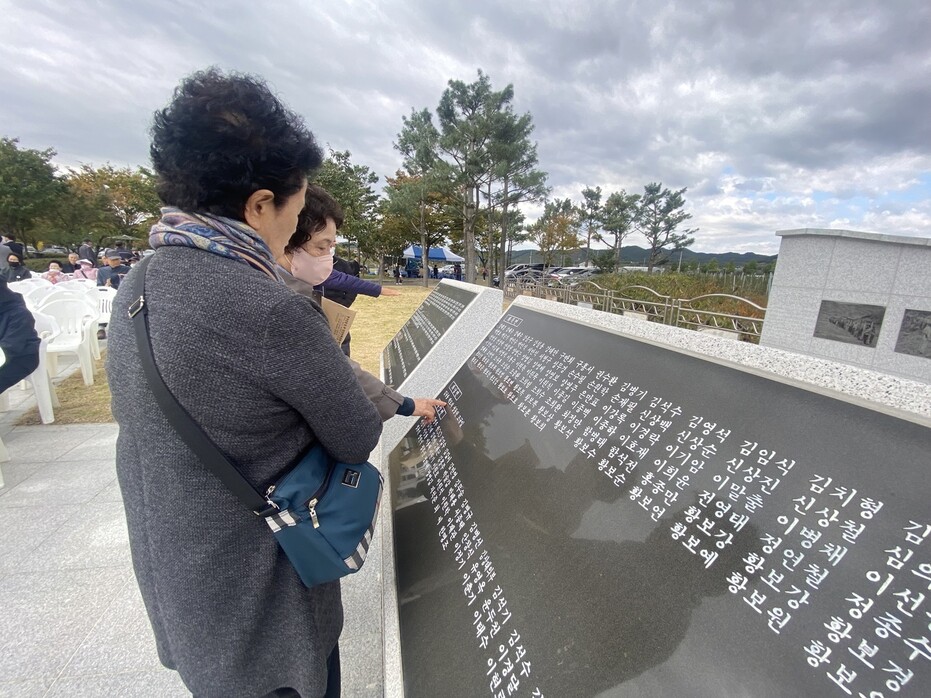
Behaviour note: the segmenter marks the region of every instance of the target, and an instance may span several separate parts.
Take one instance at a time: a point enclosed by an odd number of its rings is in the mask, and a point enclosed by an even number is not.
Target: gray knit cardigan
[[[190,691],[199,697],[253,698],[287,685],[306,698],[325,693],[325,663],[341,632],[342,612],[338,581],[306,590],[279,548],[265,522],[246,509],[185,447],[159,411],[141,370],[127,312],[132,299],[122,288],[115,300],[110,324],[107,366],[114,415],[120,427],[115,460],[126,513],[134,569],[154,632],[161,662],[178,671]],[[262,491],[284,473],[317,440],[337,459],[347,462],[365,461],[379,439],[382,421],[311,302],[245,264],[192,248],[167,247],[157,250],[145,277],[151,340],[158,367],[169,389],[245,476]]]

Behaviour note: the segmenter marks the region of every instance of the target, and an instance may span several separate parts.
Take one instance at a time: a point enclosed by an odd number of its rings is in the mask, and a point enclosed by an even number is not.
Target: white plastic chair
[[[72,353],[77,356],[85,385],[94,385],[94,371],[91,346],[88,335],[91,327],[95,327],[98,312],[83,300],[77,299],[60,299],[50,301],[42,306],[38,312],[50,316],[56,320],[61,331],[48,345],[49,366],[52,373],[57,373],[57,355],[61,353]]]
[[[41,313],[33,313],[36,331],[40,338],[39,364],[36,370],[25,379],[31,386],[34,392],[40,417],[43,424],[49,424],[54,422],[54,414],[53,407],[60,407],[54,385],[49,375],[47,356],[49,343],[60,334],[60,329],[56,320],[51,316]]]
[[[33,277],[10,283],[7,285],[10,289],[15,291],[24,295],[35,288],[42,287],[50,287],[54,285],[50,282],[39,277]]]
[[[23,296],[37,306],[41,305],[45,299],[56,294],[63,293],[55,286],[50,284],[47,286],[34,286],[25,293]]]
[[[48,303],[63,300],[72,300],[79,301],[87,305],[89,314],[85,339],[95,360],[100,359],[101,354],[97,332],[97,326],[99,315],[98,303],[96,287],[89,290],[83,288],[73,289],[63,289],[56,287],[53,293],[45,295],[35,307],[41,312]]]
[[[110,287],[100,286],[96,287],[98,295],[98,306],[100,314],[97,322],[101,325],[109,324],[112,308],[112,304],[117,294],[117,290]]]
[[[97,288],[96,280],[86,279],[69,279],[71,280],[61,282],[55,286],[58,288],[68,290],[93,290]]]

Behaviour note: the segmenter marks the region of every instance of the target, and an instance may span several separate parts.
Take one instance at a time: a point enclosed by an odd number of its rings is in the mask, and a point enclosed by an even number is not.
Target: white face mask
[[[291,257],[291,268],[293,276],[313,286],[320,285],[329,277],[333,270],[333,263],[334,259],[332,251],[321,256],[312,256],[302,248],[298,248]]]

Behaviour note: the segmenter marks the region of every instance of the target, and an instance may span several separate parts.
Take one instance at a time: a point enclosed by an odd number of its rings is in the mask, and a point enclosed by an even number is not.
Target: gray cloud
[[[8,69],[0,73],[0,120],[4,132],[32,147],[56,147],[62,164],[92,163],[146,164],[150,114],[166,102],[179,77],[210,64],[264,75],[290,106],[303,115],[322,143],[352,151],[354,160],[390,176],[401,162],[391,144],[410,108],[435,107],[448,79],[473,80],[478,67],[490,74],[496,89],[514,83],[516,111],[533,113],[541,161],[556,195],[578,198],[583,185],[638,191],[650,180],[674,188],[686,187],[693,224],[700,227],[696,249],[754,248],[773,253],[778,243],[772,231],[799,226],[822,227],[843,219],[847,228],[887,222],[902,233],[927,235],[931,229],[929,207],[911,205],[928,184],[914,181],[931,170],[931,82],[928,77],[931,6],[919,0],[882,4],[866,0],[787,1],[625,2],[436,3],[431,0],[338,3],[222,2],[216,8],[188,0],[112,1],[64,3],[9,1],[0,31],[0,59]],[[857,212],[842,202],[862,199],[869,201]]]

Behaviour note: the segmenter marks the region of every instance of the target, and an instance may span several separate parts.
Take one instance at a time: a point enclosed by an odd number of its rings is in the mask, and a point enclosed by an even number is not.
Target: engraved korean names
[[[385,383],[395,388],[401,384],[460,315],[477,294],[455,286],[447,282],[438,285],[427,297],[384,350]]]
[[[434,426],[418,425],[399,448],[410,455],[400,471],[420,484],[396,492],[396,509],[431,506],[431,529],[447,562],[442,578],[458,575],[458,602],[444,583],[444,600],[471,614],[452,613],[434,645],[451,647],[474,635],[492,695],[515,695],[527,688],[550,695],[593,695],[621,685],[632,694],[658,685],[661,692],[719,695],[750,690],[755,696],[796,693],[876,696],[921,694],[931,659],[931,555],[928,489],[923,475],[930,443],[928,428],[675,352],[517,307],[506,314],[440,396],[450,404]],[[697,684],[684,678],[705,655],[716,677]],[[427,563],[419,559],[407,580],[424,585]],[[516,633],[515,649],[497,640],[506,627]],[[399,574],[404,646],[405,620],[405,574]],[[518,671],[517,653],[529,663],[526,675]],[[399,552],[399,572],[410,563]]]

